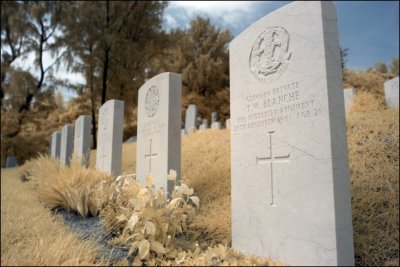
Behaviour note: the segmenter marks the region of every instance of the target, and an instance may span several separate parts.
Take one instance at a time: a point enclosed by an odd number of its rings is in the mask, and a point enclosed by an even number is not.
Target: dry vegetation
[[[230,136],[227,130],[209,130],[182,137],[182,179],[185,185],[178,187],[173,200],[167,204],[163,202],[159,192],[152,188],[150,179],[147,186],[135,184],[132,175],[125,174],[115,181],[92,169],[85,170],[73,164],[71,168],[63,167],[53,160],[42,157],[29,163],[18,169],[2,170],[2,264],[16,264],[20,262],[32,264],[84,264],[93,262],[93,249],[88,242],[80,241],[63,226],[61,222],[39,203],[36,193],[49,208],[63,207],[82,214],[98,210],[106,230],[113,232],[112,244],[127,245],[135,257],[134,263],[144,262],[149,265],[253,265],[271,265],[278,264],[268,260],[245,255],[230,248],[231,231],[230,220]],[[347,115],[349,155],[351,174],[354,239],[356,265],[399,265],[399,109],[386,109],[376,92],[359,91]],[[123,145],[123,172],[135,173],[136,143]],[[24,175],[27,184],[17,179],[17,170],[24,170],[30,175]],[[95,161],[95,151],[91,152],[91,167]],[[201,202],[198,209],[197,201],[193,196],[197,196]],[[117,264],[125,265],[129,263],[127,259]],[[65,242],[65,236],[71,236],[70,242]],[[72,201],[68,199],[75,198],[79,201]],[[35,246],[41,242],[46,245]]]
[[[32,194],[33,190],[33,183],[22,183],[18,178],[21,169],[15,169],[1,170],[1,265],[18,265],[22,266],[31,265],[92,265],[97,264],[101,265],[103,263],[95,261],[95,255],[97,248],[97,244],[93,241],[84,241],[76,234],[71,232],[69,228],[62,223],[61,219],[55,216],[39,202],[36,194]]]

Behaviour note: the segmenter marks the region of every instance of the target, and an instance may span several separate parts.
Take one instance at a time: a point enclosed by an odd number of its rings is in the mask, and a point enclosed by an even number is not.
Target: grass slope
[[[351,174],[353,222],[356,265],[399,265],[399,109],[386,110],[380,103],[376,103],[370,95],[362,94],[356,98],[353,106],[347,116],[347,131],[349,150],[349,161]],[[235,259],[231,264],[274,264],[268,261],[246,259],[229,250],[231,237],[230,166],[230,135],[228,130],[209,130],[182,137],[182,178],[195,192],[200,199],[200,209],[189,227],[190,243],[199,243],[200,247],[209,246],[208,250],[198,254],[182,251],[175,251],[173,258],[161,264],[180,264],[199,265],[210,264],[211,260],[231,257]],[[2,170],[1,186],[2,185],[1,221],[2,237],[2,264],[37,263],[43,265],[47,263],[79,265],[94,263],[93,252],[95,248],[92,243],[77,240],[76,236],[68,231],[57,218],[52,217],[38,200],[32,188],[34,183],[22,183],[18,178],[18,169]],[[135,173],[136,143],[123,145],[122,172]],[[91,151],[91,167],[95,165],[95,151]],[[179,260],[186,257],[186,261]]]

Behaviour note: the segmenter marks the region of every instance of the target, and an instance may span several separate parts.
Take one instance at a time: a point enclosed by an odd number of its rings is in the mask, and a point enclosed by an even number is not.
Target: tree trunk
[[[109,50],[107,47],[105,50],[105,55],[104,53],[105,58],[103,68],[103,73],[102,90],[102,97],[101,104],[104,104],[106,101],[107,82],[108,69],[109,61]]]

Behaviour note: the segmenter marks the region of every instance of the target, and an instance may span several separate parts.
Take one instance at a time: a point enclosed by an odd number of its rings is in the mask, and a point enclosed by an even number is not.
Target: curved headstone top
[[[167,175],[171,169],[177,171],[177,178],[179,181],[181,174],[181,98],[182,93],[181,88],[181,75],[170,72],[166,72],[158,75],[150,79],[139,89],[138,108],[137,147],[136,168],[136,173],[138,182],[146,183],[146,178],[150,173],[153,177],[155,186],[159,189],[162,188],[171,193],[174,185],[171,181],[167,181]]]
[[[230,89],[231,125],[232,241],[233,247],[260,256],[267,256],[290,265],[354,265],[354,256],[350,188],[341,61],[335,8],[332,2],[299,2],[295,1],[265,16],[246,29],[230,43]]]

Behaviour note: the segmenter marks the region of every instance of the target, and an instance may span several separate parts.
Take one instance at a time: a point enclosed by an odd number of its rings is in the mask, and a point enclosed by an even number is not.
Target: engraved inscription
[[[256,156],[256,163],[259,164],[269,164],[270,166],[270,177],[271,193],[271,201],[269,205],[272,206],[277,206],[277,197],[275,193],[276,187],[274,188],[275,181],[274,178],[274,174],[273,169],[274,163],[290,163],[289,159],[290,157],[290,151],[287,155],[275,156],[273,155],[272,142],[272,134],[275,132],[270,130],[269,135],[270,147],[269,152],[269,156],[267,157],[260,157]]]
[[[145,158],[149,158],[149,175],[151,172],[151,161],[152,157],[156,157],[157,155],[157,153],[152,153],[152,139],[150,139],[150,150],[149,154],[145,154]]]
[[[254,43],[250,52],[249,65],[251,71],[256,78],[262,82],[267,83],[278,79],[287,67],[292,53],[289,50],[289,44],[290,36],[286,29],[276,26],[274,27],[267,27],[258,37]]]
[[[277,87],[263,88],[262,92],[250,94],[244,96],[244,103],[243,110],[245,110],[245,114],[239,114],[239,116],[232,118],[232,129],[234,134],[245,130],[268,126],[278,125],[295,120],[307,120],[319,117],[322,113],[319,98],[316,96],[312,96],[304,94],[305,88],[301,88],[300,82],[294,81]],[[247,90],[251,92],[255,90]]]
[[[145,108],[146,114],[148,117],[152,117],[157,113],[159,105],[160,100],[159,91],[157,87],[155,86],[151,86],[153,87],[150,87],[146,95],[145,102]]]

